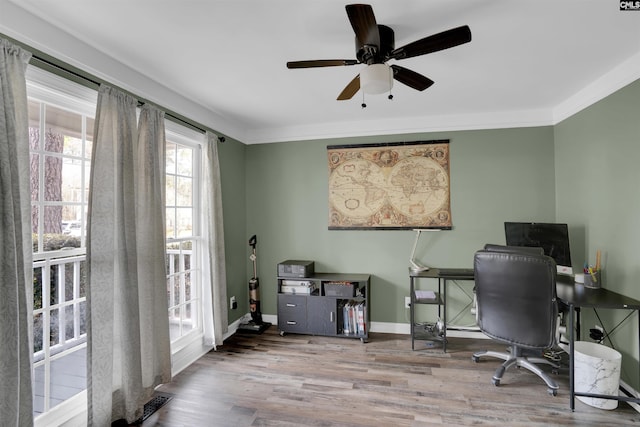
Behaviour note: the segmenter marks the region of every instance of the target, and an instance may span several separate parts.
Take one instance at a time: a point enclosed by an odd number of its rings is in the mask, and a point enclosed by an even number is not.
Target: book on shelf
[[[341,304],[342,316],[342,333],[345,335],[354,335],[358,336],[366,334],[366,318],[365,313],[366,307],[366,303],[363,301],[348,300]]]
[[[357,310],[357,318],[358,334],[361,335],[367,334],[366,333],[365,308],[365,303],[361,301],[358,305]]]

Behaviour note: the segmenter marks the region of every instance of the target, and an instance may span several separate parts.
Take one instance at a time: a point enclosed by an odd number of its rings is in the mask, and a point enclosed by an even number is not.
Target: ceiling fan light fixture
[[[393,71],[387,64],[371,64],[364,68],[360,73],[360,86],[363,92],[367,94],[379,94],[389,92],[393,85]]]

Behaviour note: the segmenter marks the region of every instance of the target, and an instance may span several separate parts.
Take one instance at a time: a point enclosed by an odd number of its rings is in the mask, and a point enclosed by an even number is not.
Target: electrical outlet
[[[235,296],[231,296],[233,297],[230,297],[230,301],[229,305],[231,309],[237,309],[237,304]]]
[[[404,304],[405,308],[410,308],[411,302],[411,298],[409,296],[405,296],[404,299]]]

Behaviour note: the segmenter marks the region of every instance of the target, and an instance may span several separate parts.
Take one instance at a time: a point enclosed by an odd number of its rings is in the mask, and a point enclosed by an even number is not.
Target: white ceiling
[[[364,65],[292,70],[285,67],[286,61],[314,59],[355,59],[354,35],[344,8],[348,1],[324,0],[133,0],[8,0],[98,50],[205,108],[217,120],[222,120],[228,135],[246,143],[473,128],[550,125],[608,92],[640,77],[640,12],[619,11],[619,0],[371,0],[377,22],[394,28],[397,47],[453,27],[470,25],[473,41],[451,49],[395,63],[430,77],[436,83],[422,93],[395,82],[392,102],[384,95],[368,95],[363,110],[361,91],[349,101],[335,101],[338,94]]]

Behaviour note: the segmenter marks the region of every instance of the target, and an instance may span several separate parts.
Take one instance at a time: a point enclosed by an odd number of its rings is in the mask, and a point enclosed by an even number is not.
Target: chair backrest
[[[543,254],[542,248],[528,248],[488,245],[474,255],[474,262],[478,325],[485,334],[496,339],[525,348],[542,349],[552,347],[555,343],[558,308],[556,298],[556,276],[557,272],[555,260]]]

